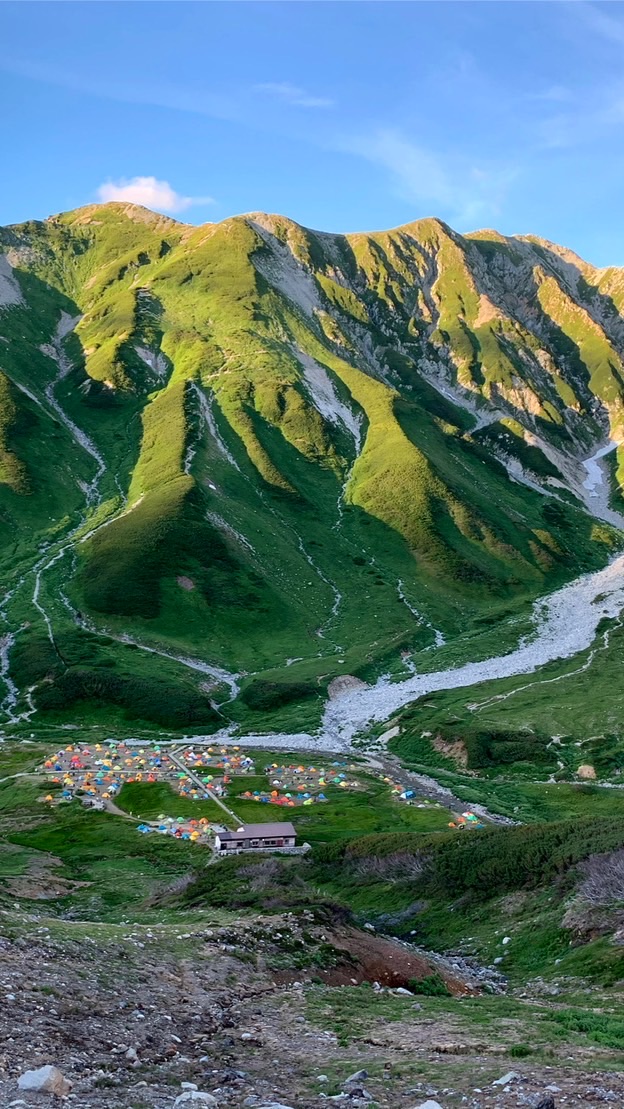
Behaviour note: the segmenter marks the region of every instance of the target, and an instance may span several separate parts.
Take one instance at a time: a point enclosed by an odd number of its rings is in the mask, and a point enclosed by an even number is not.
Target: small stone
[[[418,1106],[412,1108],[414,1109],[443,1109],[443,1107],[436,1101],[430,1099],[421,1104]]]
[[[65,1078],[60,1070],[54,1066],[48,1065],[37,1069],[24,1072],[18,1079],[18,1089],[36,1092],[50,1093],[58,1097],[66,1096],[70,1091],[72,1084]]]
[[[505,946],[509,944],[511,941],[511,937],[507,936],[505,936],[502,940],[502,944]]]
[[[186,1082],[181,1082],[181,1086],[182,1090],[198,1090],[198,1087],[196,1083],[189,1082],[185,1081]]]
[[[322,1075],[317,1076],[317,1081],[320,1083],[327,1083],[329,1080],[328,1076],[324,1074],[320,1074]]]
[[[397,995],[401,995],[412,996],[411,991],[403,987],[398,987],[393,991]]]
[[[125,1053],[125,1057],[128,1061],[133,1062],[138,1061],[138,1053],[134,1047],[129,1047]]]
[[[543,1098],[535,1105],[535,1109],[555,1109],[555,1104],[554,1100],[552,1096],[548,1096]]]

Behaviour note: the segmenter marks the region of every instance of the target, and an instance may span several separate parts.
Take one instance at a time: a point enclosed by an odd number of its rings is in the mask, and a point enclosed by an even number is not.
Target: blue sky
[[[129,196],[195,224],[250,210],[278,211],[312,227],[340,232],[386,228],[435,214],[461,231],[487,226],[509,233],[535,233],[571,247],[596,265],[624,264],[624,221],[621,214],[624,178],[624,3],[403,2],[175,3],[0,3],[0,91],[3,170],[0,191],[0,224],[42,217],[100,199]]]

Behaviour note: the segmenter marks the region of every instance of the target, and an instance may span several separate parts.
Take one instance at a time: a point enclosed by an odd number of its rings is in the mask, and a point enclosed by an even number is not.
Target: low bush
[[[450,996],[450,992],[446,983],[442,977],[437,973],[433,973],[421,979],[417,979],[413,978],[408,981],[408,987],[413,994],[424,996],[432,996],[436,997],[445,996]]]
[[[509,1055],[513,1058],[526,1058],[534,1053],[534,1048],[527,1044],[521,1043],[512,1045],[509,1051]]]
[[[219,718],[207,696],[178,684],[136,678],[100,671],[74,668],[66,671],[38,690],[35,700],[38,709],[45,711],[56,711],[68,708],[80,702],[93,702],[105,705],[113,704],[123,709],[128,719],[139,719],[156,723],[162,726],[176,728],[193,724],[210,725],[217,722]]]
[[[357,882],[359,886],[381,882],[408,885],[412,895],[458,898],[467,895],[484,899],[509,891],[541,886],[567,874],[573,866],[591,855],[613,850],[624,845],[624,825],[614,818],[589,816],[577,819],[515,827],[489,827],[481,830],[423,835],[416,833],[386,833],[357,838],[344,845],[315,848],[312,859],[321,879],[326,873],[328,880],[352,885]],[[414,856],[414,866],[407,865],[406,858]]]
[[[439,737],[447,743],[462,742],[467,752],[467,768],[472,769],[481,769],[520,762],[529,762],[533,764],[554,763],[554,759],[547,747],[551,737],[544,734],[536,733],[525,729],[497,730],[475,729],[462,724],[461,728],[445,727],[438,729]]]
[[[311,682],[275,682],[259,680],[252,683],[241,693],[240,698],[248,707],[255,711],[265,711],[275,709],[290,703],[307,699],[318,694],[318,688]]]

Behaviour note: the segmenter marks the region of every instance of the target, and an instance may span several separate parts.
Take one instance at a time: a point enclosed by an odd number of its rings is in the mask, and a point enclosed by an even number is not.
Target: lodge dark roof
[[[240,829],[235,832],[226,832],[218,834],[221,842],[226,841],[245,839],[265,839],[296,837],[296,832],[292,823],[288,822],[277,822],[275,823],[267,823],[249,824]]]

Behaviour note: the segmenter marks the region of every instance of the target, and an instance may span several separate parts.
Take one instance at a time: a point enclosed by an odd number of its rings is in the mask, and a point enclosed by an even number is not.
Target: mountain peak
[[[189,225],[172,217],[132,202],[122,201],[110,201],[105,203],[93,203],[71,210],[49,216],[47,222],[62,222],[66,224],[83,224],[96,223],[113,218],[125,217],[133,222],[156,225],[172,225],[183,229]]]

